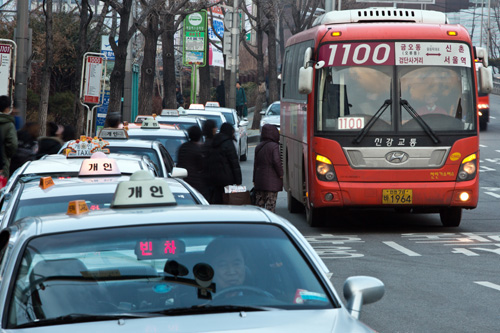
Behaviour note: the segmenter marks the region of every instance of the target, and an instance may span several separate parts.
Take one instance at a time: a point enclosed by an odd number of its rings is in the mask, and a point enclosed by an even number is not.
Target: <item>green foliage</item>
[[[63,92],[56,92],[49,97],[49,105],[47,119],[49,121],[53,121],[62,125],[74,125],[74,94],[70,91],[65,91]],[[40,95],[29,89],[27,95],[27,121],[38,121],[38,115],[40,100]]]

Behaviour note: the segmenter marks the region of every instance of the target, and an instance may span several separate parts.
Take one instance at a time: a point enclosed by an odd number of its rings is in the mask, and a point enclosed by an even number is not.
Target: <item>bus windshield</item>
[[[368,126],[368,132],[440,132],[475,131],[476,125],[473,97],[474,93],[472,71],[469,67],[434,65],[414,65],[344,66],[323,67],[318,73],[317,88],[317,106],[315,112],[316,132],[342,131],[344,133],[356,134]]]

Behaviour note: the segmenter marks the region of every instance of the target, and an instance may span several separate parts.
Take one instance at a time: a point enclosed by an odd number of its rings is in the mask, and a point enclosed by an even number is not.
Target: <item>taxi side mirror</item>
[[[242,127],[248,126],[249,123],[248,120],[242,120],[241,122],[240,120],[239,126]]]
[[[171,178],[186,178],[188,175],[188,171],[184,168],[174,167],[172,170],[171,175],[170,173]]]
[[[368,304],[376,302],[382,298],[385,292],[385,287],[382,281],[376,278],[367,276],[354,276],[347,279],[344,284],[343,290],[344,296],[347,302],[347,309],[354,318],[359,319],[362,305]]]

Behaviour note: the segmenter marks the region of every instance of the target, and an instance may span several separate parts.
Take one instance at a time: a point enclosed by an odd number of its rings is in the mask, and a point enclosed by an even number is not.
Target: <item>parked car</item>
[[[279,131],[280,129],[280,101],[276,101],[270,105],[269,106],[265,111],[261,111],[260,113],[262,116],[260,123],[260,131],[265,124],[270,124],[277,127]]]

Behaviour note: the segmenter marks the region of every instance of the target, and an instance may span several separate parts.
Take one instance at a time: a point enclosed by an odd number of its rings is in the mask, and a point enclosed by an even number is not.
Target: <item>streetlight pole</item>
[[[16,77],[14,97],[16,106],[22,123],[24,123],[26,118],[27,100],[27,83],[28,75],[29,41],[28,14],[28,0],[18,0],[17,5],[17,17],[16,36],[15,41],[17,45]]]
[[[228,107],[232,108],[236,108],[236,72],[238,61],[239,35],[239,26],[238,22],[239,14],[238,10],[239,6],[239,0],[234,0],[233,3],[232,24],[231,30],[231,68],[230,81],[228,101]]]

